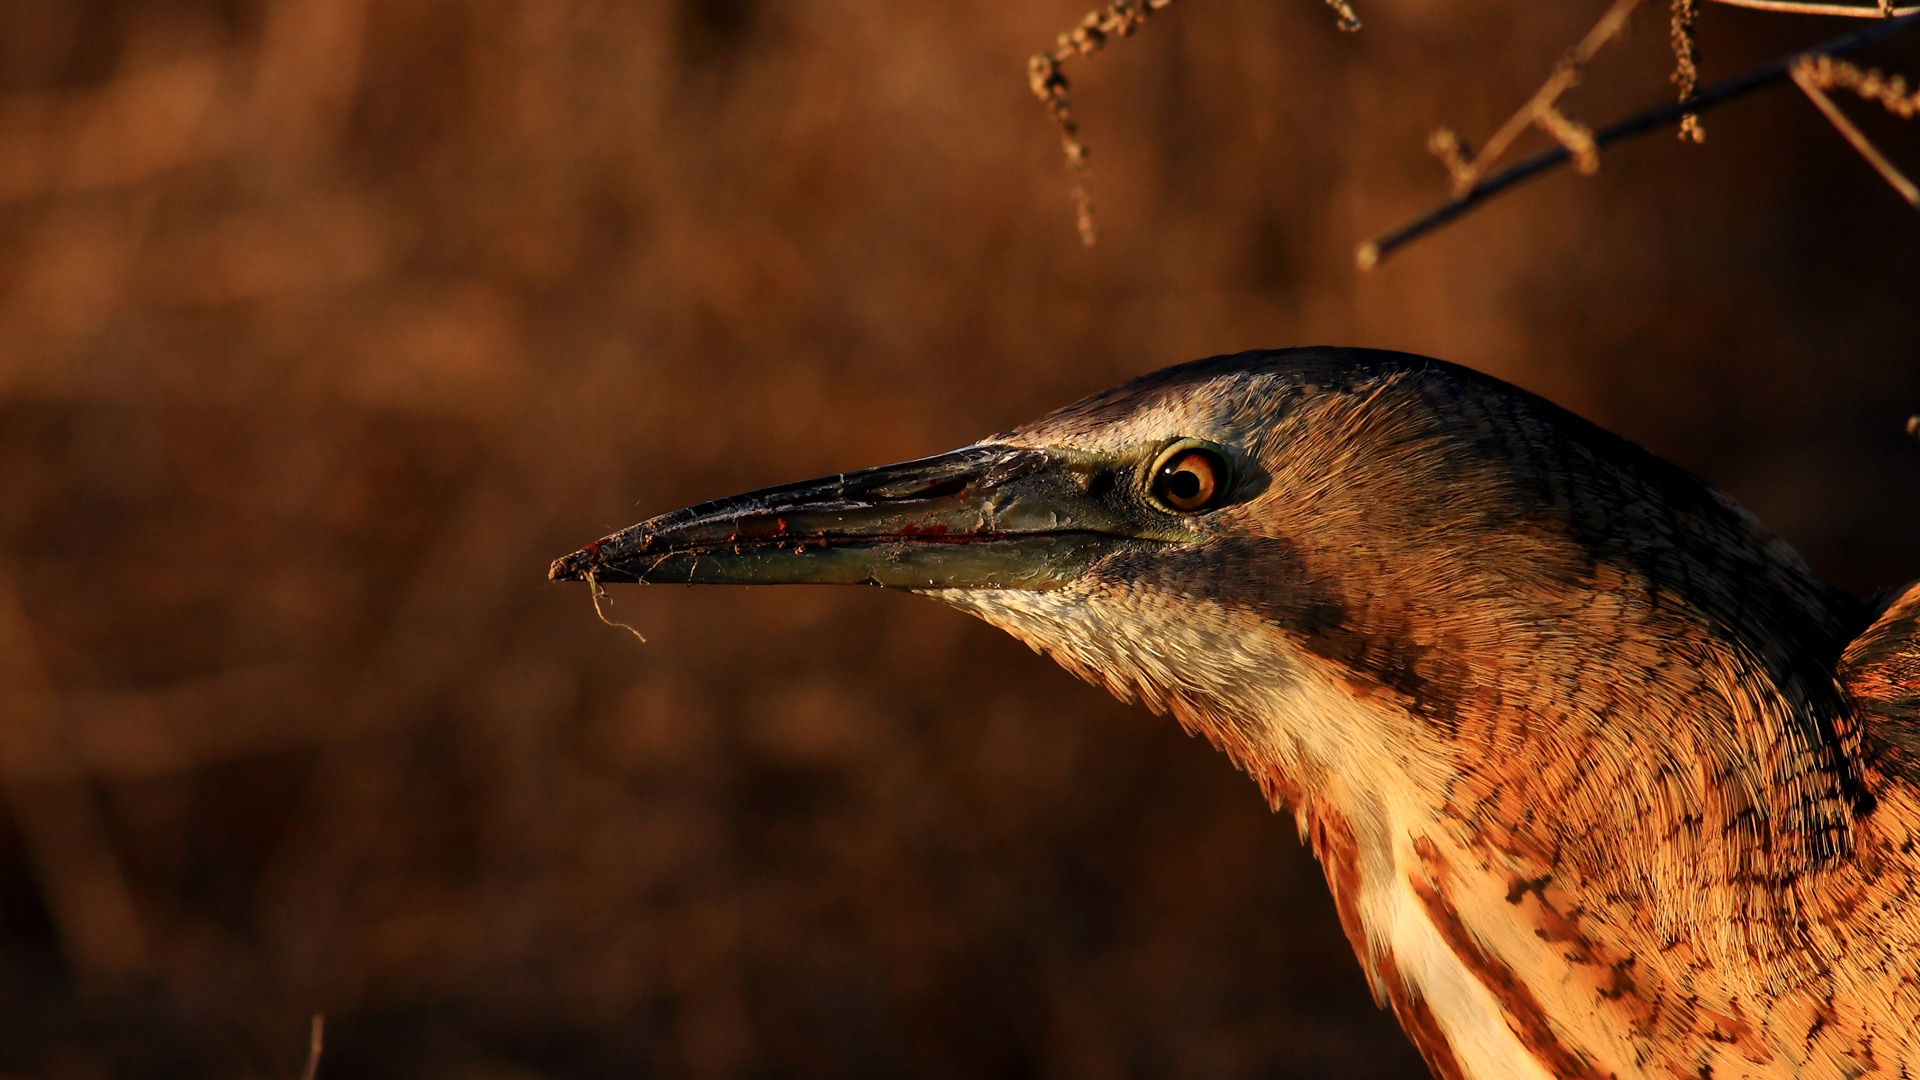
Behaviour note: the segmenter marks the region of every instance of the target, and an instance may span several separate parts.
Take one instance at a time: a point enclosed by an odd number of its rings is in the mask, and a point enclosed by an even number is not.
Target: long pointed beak
[[[551,580],[707,584],[869,584],[908,589],[973,588],[1049,589],[1070,582],[1102,556],[1125,544],[1163,542],[1144,521],[1130,520],[1126,501],[1110,497],[1116,482],[1108,463],[1032,448],[982,444],[933,457],[756,491],[682,509],[633,525],[552,563]]]

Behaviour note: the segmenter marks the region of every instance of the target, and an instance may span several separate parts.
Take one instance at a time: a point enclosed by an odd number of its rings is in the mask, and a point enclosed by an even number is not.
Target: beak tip
[[[590,547],[565,556],[552,562],[549,569],[549,581],[576,581],[587,580],[596,567],[596,552]]]

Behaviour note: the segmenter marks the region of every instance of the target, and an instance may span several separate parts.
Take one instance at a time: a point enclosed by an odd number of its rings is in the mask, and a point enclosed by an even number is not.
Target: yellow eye
[[[1226,464],[1216,453],[1203,449],[1193,448],[1174,453],[1157,471],[1153,484],[1153,495],[1166,506],[1178,512],[1190,513],[1206,509],[1224,492],[1228,473]]]

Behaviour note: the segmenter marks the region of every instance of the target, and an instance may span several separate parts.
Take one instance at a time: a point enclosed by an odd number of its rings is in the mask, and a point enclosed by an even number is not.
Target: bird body
[[[1920,922],[1909,902],[1920,882],[1920,588],[1876,610],[1816,580],[1791,548],[1702,481],[1528,393],[1463,368],[1404,354],[1308,348],[1213,358],[1147,376],[950,455],[726,499],[644,522],[555,563],[553,576],[646,581],[832,581],[886,584],[928,594],[1003,628],[1082,677],[1173,716],[1226,752],[1298,826],[1325,869],[1341,921],[1373,985],[1440,1077],[1840,1077],[1920,1074]]]

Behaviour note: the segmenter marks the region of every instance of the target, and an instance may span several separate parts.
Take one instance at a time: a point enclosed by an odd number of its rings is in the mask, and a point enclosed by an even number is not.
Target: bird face
[[[1817,799],[1793,801],[1794,776],[1828,769],[1836,711],[1830,674],[1850,609],[1744,511],[1691,476],[1513,387],[1435,360],[1362,350],[1304,349],[1213,358],[1154,373],[953,453],[734,496],[649,519],[555,562],[552,578],[605,582],[872,584],[927,594],[1003,628],[1085,679],[1174,715],[1228,752],[1280,802],[1337,788],[1356,819],[1396,816],[1380,793],[1419,793],[1433,815],[1468,787],[1555,800],[1548,773],[1506,776],[1527,751],[1578,757],[1583,795],[1637,833],[1697,813],[1727,817],[1726,874],[1748,874],[1747,860],[1818,861],[1847,812],[1838,780]],[[1690,847],[1625,871],[1651,892],[1672,867],[1711,867]],[[1697,774],[1741,777],[1724,798],[1687,779]],[[1622,862],[1598,841],[1578,840],[1595,866]]]
[[[1355,435],[1345,412],[1372,383],[1397,378],[1399,362],[1371,369],[1347,356],[1341,364],[1199,362],[1128,383],[1024,426],[947,454],[752,492],[664,514],[609,536],[553,564],[553,579],[692,584],[876,584],[929,595],[1005,629],[1082,677],[1181,718],[1243,762],[1284,763],[1291,773],[1338,755],[1338,743],[1394,744],[1383,732],[1325,723],[1330,706],[1350,704],[1339,666],[1325,660],[1350,606],[1312,565],[1298,520],[1333,494],[1324,473],[1342,464],[1328,434]],[[1320,723],[1274,723],[1310,711]]]

